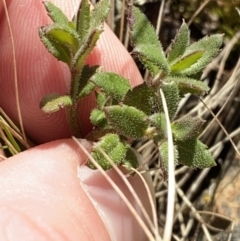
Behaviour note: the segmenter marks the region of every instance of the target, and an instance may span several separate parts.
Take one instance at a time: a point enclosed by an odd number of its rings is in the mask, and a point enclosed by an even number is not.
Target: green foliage
[[[149,117],[150,125],[151,125],[157,128],[157,133],[158,138],[156,138],[162,140],[166,138],[167,134],[166,129],[167,127],[165,114],[163,112],[159,112],[154,114]]]
[[[91,155],[101,166],[103,168],[106,170],[111,168],[112,166],[111,165],[106,159],[99,149],[100,148],[108,155],[110,159],[114,160],[114,164],[119,164],[124,161],[124,159],[126,155],[127,149],[127,145],[120,140],[118,135],[114,134],[108,134],[103,137],[100,140],[94,147]],[[94,168],[93,164],[89,161],[89,167]]]
[[[66,16],[64,14],[60,9],[50,2],[46,2],[48,1],[42,3],[44,4],[47,11],[48,15],[52,20],[55,23],[63,24],[64,25],[68,25],[68,20]]]
[[[159,157],[164,171],[167,172],[168,170],[168,142],[166,141],[162,142],[164,143],[160,143],[158,144],[159,148]],[[177,165],[178,163],[178,158],[179,158],[178,154],[178,150],[176,146],[172,147],[174,148],[174,164]]]
[[[151,113],[153,104],[154,104],[154,91],[145,83],[141,84],[143,85],[136,86],[133,90],[129,90],[125,96],[124,99],[123,103],[126,105],[132,106],[142,111],[146,114],[148,115]]]
[[[165,78],[165,82],[169,83],[173,82],[177,83],[180,93],[184,94],[191,93],[189,94],[200,95],[205,94],[209,91],[209,87],[204,83],[200,81],[186,77],[176,77],[170,76]]]
[[[124,106],[116,105],[112,105],[114,106],[105,107],[104,110],[105,112],[110,125],[120,134],[126,137],[130,138],[139,139],[143,137],[146,130],[148,126],[146,117],[145,113],[135,108],[135,107],[123,105]]]
[[[184,21],[183,22],[175,38],[171,47],[171,50],[169,51],[167,59],[169,63],[171,63],[183,55],[186,49],[189,44],[190,40],[190,33],[188,27]]]
[[[158,74],[161,69],[165,72],[168,72],[169,68],[166,57],[165,56],[161,44],[158,39],[152,26],[149,22],[144,15],[138,8],[130,6],[129,15],[129,19],[128,17],[129,23],[132,43],[134,48],[133,53],[137,55],[139,59],[144,65],[147,68],[154,74]]]
[[[73,21],[68,21],[60,9],[47,2],[45,4],[47,10],[54,23],[40,28],[39,32],[40,38],[51,54],[68,65],[71,75],[71,85],[69,93],[63,96],[55,94],[48,95],[42,99],[40,106],[45,112],[49,113],[57,111],[65,106],[73,135],[81,136],[81,131],[77,116],[77,105],[80,100],[93,92],[96,97],[96,108],[91,111],[90,120],[94,127],[92,131],[86,138],[95,142],[92,152],[92,157],[106,170],[112,167],[103,152],[117,165],[122,165],[129,169],[138,167],[137,156],[128,144],[129,140],[137,140],[144,137],[153,140],[159,152],[159,157],[166,171],[168,164],[168,147],[166,117],[164,113],[162,100],[159,91],[160,87],[164,94],[168,109],[174,141],[174,150],[175,166],[179,163],[196,168],[203,168],[216,165],[205,145],[197,138],[201,132],[204,121],[197,117],[185,117],[178,120],[176,116],[180,100],[187,94],[202,95],[208,93],[209,87],[199,79],[204,68],[218,53],[222,42],[222,35],[213,35],[202,39],[195,43],[190,44],[190,32],[187,25],[183,22],[166,56],[152,26],[144,15],[135,7],[129,7],[128,19],[130,28],[130,35],[133,48],[133,52],[150,72],[153,79],[132,88],[127,79],[114,73],[100,71],[99,66],[89,66],[85,64],[86,59],[93,49],[103,30],[103,22],[110,10],[110,0],[100,0],[91,12],[88,0],[83,0],[76,16]],[[96,168],[90,161],[87,165],[91,168]]]
[[[163,92],[166,99],[168,109],[169,117],[172,120],[175,116],[180,98],[179,93],[179,89],[176,82],[163,82],[162,86],[161,87]],[[161,97],[158,95],[157,94],[156,101],[156,102],[158,109],[159,112],[163,112],[163,107]]]
[[[179,157],[178,162],[184,165],[195,168],[205,168],[209,167],[214,166],[216,165],[214,160],[212,156],[208,150],[207,151],[207,146],[205,145],[200,141],[196,138],[195,138],[183,141],[177,141],[176,143],[178,151]]]
[[[42,98],[41,102],[40,103],[40,108],[45,112],[50,114],[51,113],[56,112],[62,108],[67,107],[72,105],[72,103],[71,99],[68,95],[64,96],[61,96],[57,94],[49,94]]]
[[[51,94],[41,100],[40,108],[47,113],[51,113],[61,108],[59,107],[67,106],[66,111],[72,134],[78,137],[82,137],[81,123],[79,121],[77,107],[78,101],[80,100],[92,92],[95,86],[94,84],[88,81],[97,71],[97,66],[90,67],[85,65],[86,60],[93,49],[103,30],[103,24],[104,20],[107,16],[110,9],[110,0],[103,0],[96,4],[94,10],[90,11],[90,6],[87,0],[83,0],[80,6],[80,8],[76,16],[73,21],[69,21],[60,9],[49,2],[44,2],[44,4],[49,16],[52,20],[53,24],[41,27],[39,30],[39,35],[42,42],[51,54],[61,61],[68,65],[71,75],[71,86],[69,92],[64,98],[57,98],[55,94]]]
[[[194,138],[196,138],[199,134],[201,130],[200,128],[201,128],[204,122],[203,120],[197,117],[191,118],[193,117],[186,117],[181,119],[180,119],[173,122],[171,126],[173,135],[176,141],[181,141],[188,140]]]
[[[91,78],[91,81],[98,87],[104,90],[105,93],[109,96],[118,101],[121,101],[131,87],[128,80],[114,73],[98,72]]]

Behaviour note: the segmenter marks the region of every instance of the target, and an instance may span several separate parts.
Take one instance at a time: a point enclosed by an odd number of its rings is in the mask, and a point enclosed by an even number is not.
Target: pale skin
[[[41,0],[11,0],[7,1],[9,15],[14,38],[17,64],[20,102],[24,125],[27,135],[36,143],[45,143],[6,160],[0,163],[0,236],[2,241],[13,240],[69,240],[145,240],[144,236],[134,217],[113,189],[98,172],[93,172],[85,167],[81,167],[79,179],[77,171],[79,166],[84,163],[86,157],[70,136],[65,117],[64,110],[48,117],[39,109],[39,102],[43,95],[52,92],[65,93],[69,86],[69,73],[66,66],[53,58],[46,50],[40,41],[38,35],[38,27],[50,22]],[[88,59],[89,64],[101,64],[105,70],[116,72],[128,78],[132,85],[141,84],[142,79],[131,57],[106,25],[97,47]],[[13,72],[12,55],[12,48],[2,1],[0,7],[0,51],[1,55],[0,62],[0,105],[14,121],[18,121],[16,106]],[[88,118],[90,110],[95,103],[91,96],[83,104],[79,113],[81,117],[86,133],[91,128]],[[79,3],[75,0],[54,0],[53,2],[66,12],[71,17]],[[130,181],[149,212],[150,212],[148,197],[139,182],[139,178],[135,177]],[[137,206],[133,198],[118,176],[112,170],[110,174],[112,178],[126,195],[133,205]]]

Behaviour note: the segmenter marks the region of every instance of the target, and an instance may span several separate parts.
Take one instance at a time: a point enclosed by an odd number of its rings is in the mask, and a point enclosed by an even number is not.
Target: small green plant
[[[152,76],[151,80],[132,88],[128,80],[114,73],[104,72],[97,66],[91,66],[85,65],[86,58],[90,54],[103,30],[103,22],[109,12],[110,6],[110,0],[102,0],[96,4],[95,8],[91,11],[87,0],[83,0],[76,16],[72,21],[68,21],[62,11],[49,2],[45,2],[45,7],[54,23],[40,28],[39,33],[42,41],[51,54],[68,65],[71,73],[71,87],[69,93],[63,96],[52,94],[45,96],[39,105],[44,112],[49,113],[57,111],[61,108],[65,107],[73,136],[82,137],[81,128],[77,115],[76,106],[80,100],[94,91],[96,98],[96,108],[91,111],[90,120],[95,127],[86,139],[96,142],[92,150],[92,157],[106,170],[111,168],[111,164],[107,161],[102,152],[103,151],[118,165],[122,165],[129,169],[138,167],[137,157],[129,144],[129,140],[139,140],[144,137],[153,140],[159,151],[159,155],[165,170],[168,165],[168,152],[166,122],[162,101],[159,90],[161,88],[165,96],[169,113],[174,141],[175,157],[175,162],[195,168],[204,168],[214,166],[215,162],[207,148],[198,138],[201,132],[204,121],[197,117],[185,117],[178,119],[176,114],[180,100],[188,93],[195,95],[202,95],[208,92],[208,86],[199,80],[206,65],[217,55],[222,44],[222,35],[217,34],[204,38],[190,45],[190,32],[184,20],[177,34],[167,55],[165,55],[153,28],[145,16],[135,7],[130,6],[128,20],[130,28],[130,33],[133,49],[132,53],[136,55],[143,64],[150,72]],[[93,164],[89,162],[88,167],[95,168]]]

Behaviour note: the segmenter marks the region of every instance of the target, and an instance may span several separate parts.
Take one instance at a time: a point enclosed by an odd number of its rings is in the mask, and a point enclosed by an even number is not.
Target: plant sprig
[[[177,118],[176,114],[180,100],[188,93],[200,96],[207,93],[210,89],[206,84],[200,81],[203,69],[218,53],[222,43],[222,35],[218,34],[206,37],[190,45],[190,32],[184,20],[175,38],[169,52],[165,54],[152,26],[144,15],[137,7],[129,6],[128,20],[130,28],[130,35],[133,48],[132,54],[135,54],[152,75],[152,79],[132,88],[127,79],[115,73],[103,72],[96,66],[85,65],[86,59],[93,49],[103,30],[103,22],[109,12],[110,6],[110,0],[101,0],[91,12],[87,0],[83,0],[76,16],[72,21],[68,21],[63,12],[51,3],[45,1],[45,7],[54,23],[40,28],[39,32],[41,40],[48,50],[59,60],[67,64],[71,73],[71,87],[69,93],[63,96],[52,94],[45,96],[40,103],[42,110],[48,113],[58,111],[61,107],[65,108],[73,135],[82,137],[81,126],[78,119],[76,107],[78,102],[83,98],[94,91],[96,98],[96,107],[91,111],[90,120],[95,127],[86,138],[96,143],[93,148],[92,155],[97,162],[106,170],[112,167],[99,150],[103,150],[117,165],[123,165],[128,169],[138,166],[137,157],[129,144],[130,140],[139,140],[144,137],[153,140],[159,152],[159,156],[165,170],[167,170],[168,160],[168,150],[166,130],[166,120],[160,95],[159,88],[161,88],[165,96],[169,113],[174,141],[175,159],[175,164],[179,163],[196,168],[203,168],[214,166],[215,162],[207,148],[198,138],[205,121],[197,117],[189,117]],[[88,167],[95,168],[90,162]]]
[[[83,0],[77,14],[72,21],[68,20],[62,11],[50,2],[43,2],[50,18],[52,19],[53,23],[42,27],[39,30],[39,35],[41,40],[50,53],[59,60],[67,64],[71,74],[71,84],[70,91],[65,95],[51,94],[44,96],[40,103],[40,107],[44,112],[49,113],[55,112],[64,107],[66,111],[70,128],[73,135],[78,137],[82,137],[82,127],[77,114],[77,105],[79,101],[90,93],[91,93],[95,85],[87,81],[97,71],[97,67],[85,65],[86,60],[89,55],[95,46],[98,39],[103,30],[103,24],[104,20],[107,16],[110,9],[110,2],[107,0],[103,0],[97,4],[94,9],[90,12],[90,6],[87,0]]]

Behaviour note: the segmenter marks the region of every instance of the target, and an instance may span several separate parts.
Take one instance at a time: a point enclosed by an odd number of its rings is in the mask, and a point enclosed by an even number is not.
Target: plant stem
[[[71,77],[72,75],[71,81],[71,85],[70,94],[72,101],[72,105],[67,111],[67,115],[69,126],[70,126],[71,134],[76,137],[83,137],[82,134],[81,125],[80,121],[78,117],[78,113],[77,109],[78,103],[79,82],[80,77],[82,69],[77,71],[73,69],[71,72]]]
[[[82,134],[80,122],[77,113],[77,103],[73,103],[73,105],[67,109],[66,114],[67,112],[67,117],[70,129],[72,135],[78,138],[82,138],[83,137]]]

